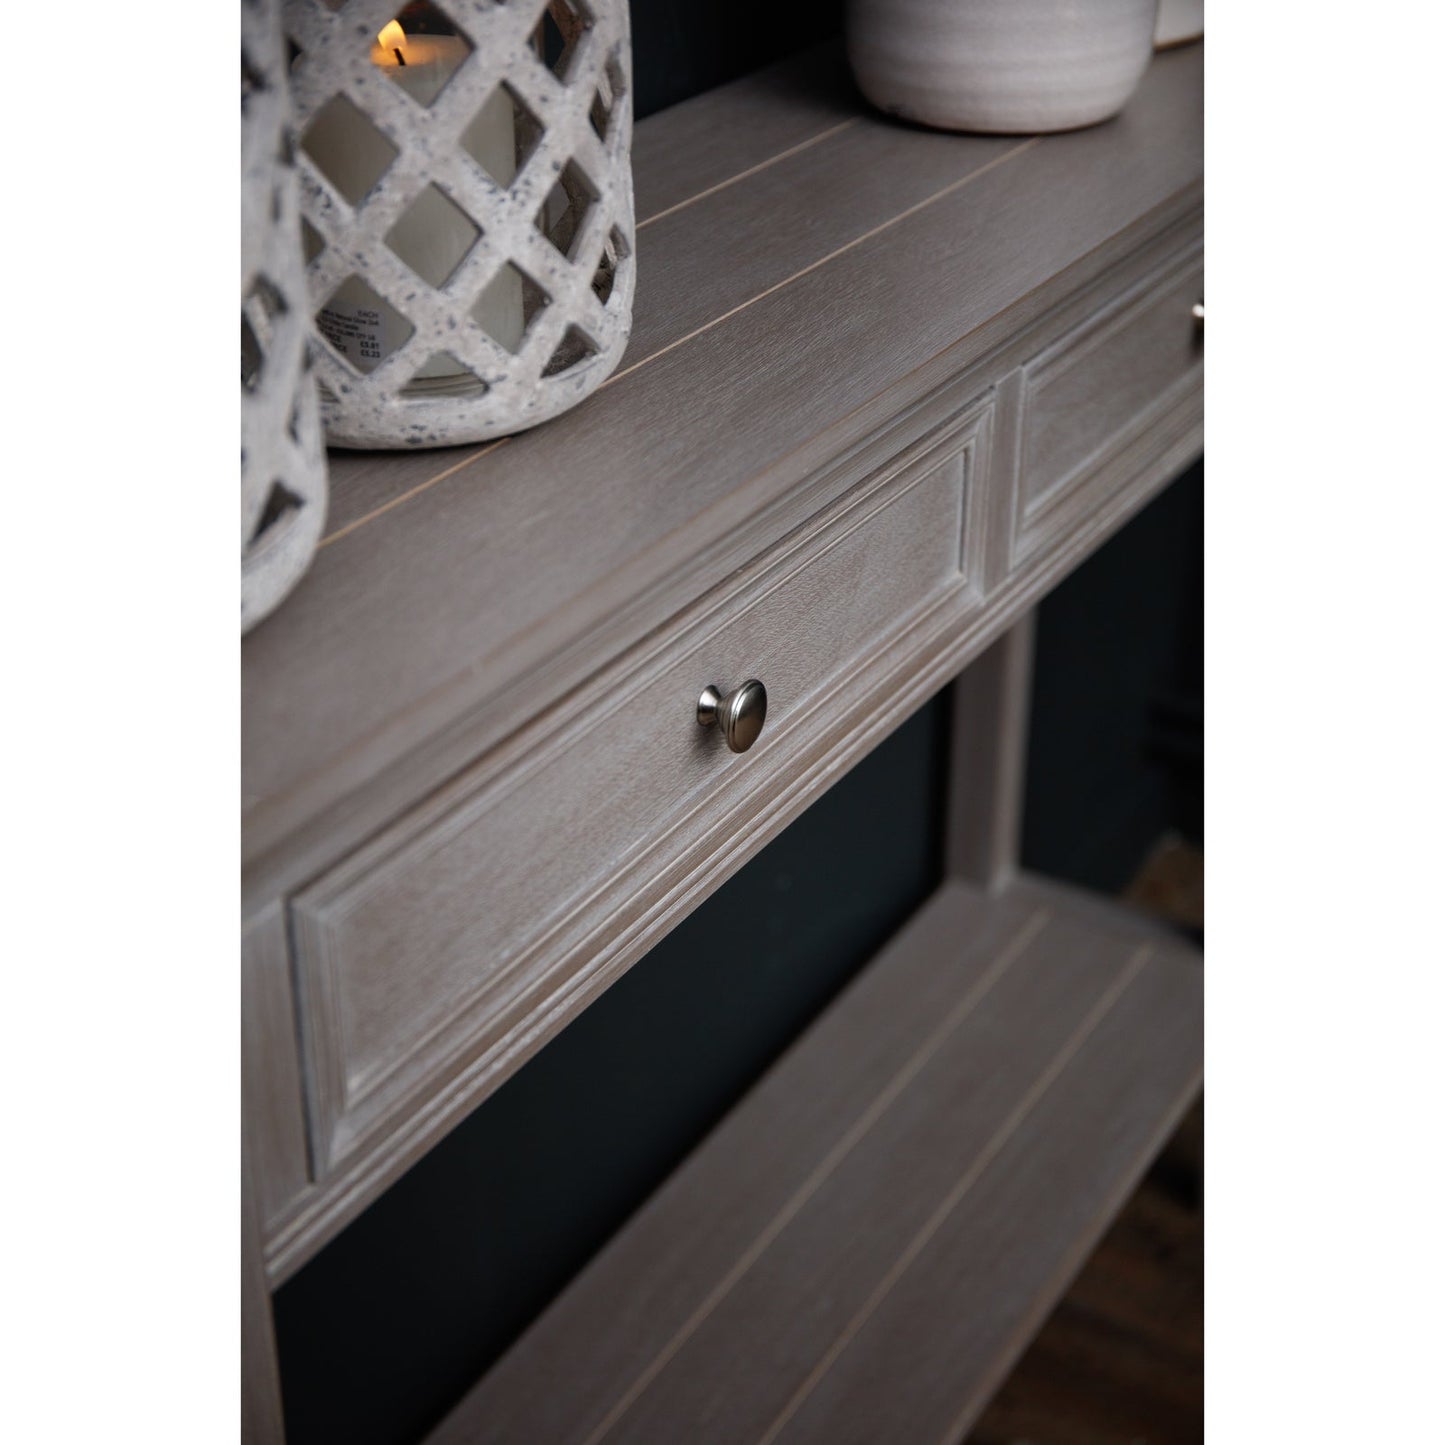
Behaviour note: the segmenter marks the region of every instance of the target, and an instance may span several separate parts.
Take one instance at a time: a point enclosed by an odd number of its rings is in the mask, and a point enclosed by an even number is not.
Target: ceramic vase
[[[847,0],[846,27],[848,58],[862,93],[879,109],[907,120],[941,129],[998,133],[1032,133],[1067,130],[1098,123],[1118,113],[1138,85],[1152,53],[1157,0]]]

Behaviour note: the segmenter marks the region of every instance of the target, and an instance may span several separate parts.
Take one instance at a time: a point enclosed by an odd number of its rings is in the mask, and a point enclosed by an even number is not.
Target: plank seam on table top
[[[596,394],[712,329],[946,197],[1040,143],[1045,136],[1032,136],[926,197],[771,286],[647,356],[613,374],[596,388]],[[319,551],[460,472],[513,439],[513,433],[492,442],[430,478],[324,537],[318,544]],[[644,225],[685,207],[774,164],[857,123],[862,117],[854,117],[696,196],[650,218]]]
[[[854,115],[826,129],[691,196],[673,204],[636,223],[635,230],[639,231],[656,222],[683,210],[699,201],[710,197],[782,161],[790,158],[858,123],[863,117]]]
[[[630,366],[617,372],[599,387],[599,391],[703,334],[769,296],[774,294],[963,187],[1043,140],[1036,135],[1024,141],[885,221],[838,247],[829,253]]]
[[[721,181],[638,222],[634,229],[639,232],[648,226],[726,189],[806,150],[858,123],[863,117],[854,115]],[[448,478],[506,443],[512,437],[506,436],[489,443],[432,477],[327,535],[317,544],[319,550]]]
[[[450,477],[506,443],[511,437],[503,437],[488,444],[423,482],[346,524],[334,532],[322,538],[316,547],[319,551]]]
[[[963,1021],[971,1013],[1048,923],[1052,912],[1043,907],[1031,913],[985,971],[939,1025],[896,1072],[744,1252],[584,1440],[583,1445],[596,1445],[606,1436],[728,1294],[848,1156]]]
[[[1016,1132],[1143,968],[1152,948],[1146,943],[1135,950],[1107,991],[1097,1001],[1044,1073],[1036,1080],[934,1212],[915,1235],[896,1262],[799,1387],[757,1444],[771,1445],[944,1223]]]

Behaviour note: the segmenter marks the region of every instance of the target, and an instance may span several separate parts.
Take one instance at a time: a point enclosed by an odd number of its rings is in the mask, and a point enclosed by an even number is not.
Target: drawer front
[[[1014,562],[1022,561],[1056,539],[1076,530],[1089,512],[1105,504],[1114,490],[1128,483],[1138,456],[1148,456],[1148,434],[1158,432],[1161,449],[1183,421],[1197,420],[1202,408],[1202,331],[1192,312],[1203,296],[1203,253],[1197,246],[1118,298],[1023,366],[1018,499],[1012,552]]]
[[[607,672],[592,689],[515,741],[508,756],[494,757],[292,900],[315,1155],[323,1174],[404,1125],[439,1087],[497,1043],[535,1030],[550,1001],[570,985],[663,874],[706,844],[707,826],[722,812],[766,794],[773,767],[813,728],[830,692],[887,663],[891,641],[947,606],[963,617],[981,598],[981,472],[991,403],[969,409],[809,523],[666,630],[654,648]],[[735,756],[695,718],[698,696],[708,683],[727,689],[754,675],[768,688],[767,724],[752,750]]]

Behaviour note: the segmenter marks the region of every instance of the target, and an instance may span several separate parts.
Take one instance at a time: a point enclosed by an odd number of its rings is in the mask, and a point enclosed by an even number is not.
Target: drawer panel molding
[[[1195,244],[1039,353],[1022,367],[1022,398],[1019,412],[1018,481],[1012,555],[1015,566],[1076,528],[1125,480],[1114,463],[1138,440],[1183,407],[1202,413],[1203,336],[1191,312],[1203,293],[1203,249]]]
[[[991,392],[924,437],[678,619],[656,642],[624,659],[433,799],[292,899],[313,1150],[322,1180],[414,1127],[440,1089],[464,1070],[479,1086],[489,1054],[538,1032],[560,996],[580,986],[607,957],[606,943],[666,892],[671,877],[690,874],[776,792],[778,772],[841,725],[840,694],[861,696],[893,666],[897,649],[911,635],[975,616],[984,603],[984,499],[992,396]],[[766,729],[748,754],[734,756],[694,720],[698,694],[709,681],[757,675],[770,696]]]

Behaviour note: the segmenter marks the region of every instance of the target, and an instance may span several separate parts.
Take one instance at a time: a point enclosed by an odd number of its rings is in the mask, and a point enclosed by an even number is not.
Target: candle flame
[[[387,23],[378,35],[378,44],[384,49],[389,50],[406,46],[407,36],[397,20],[393,19]]]

